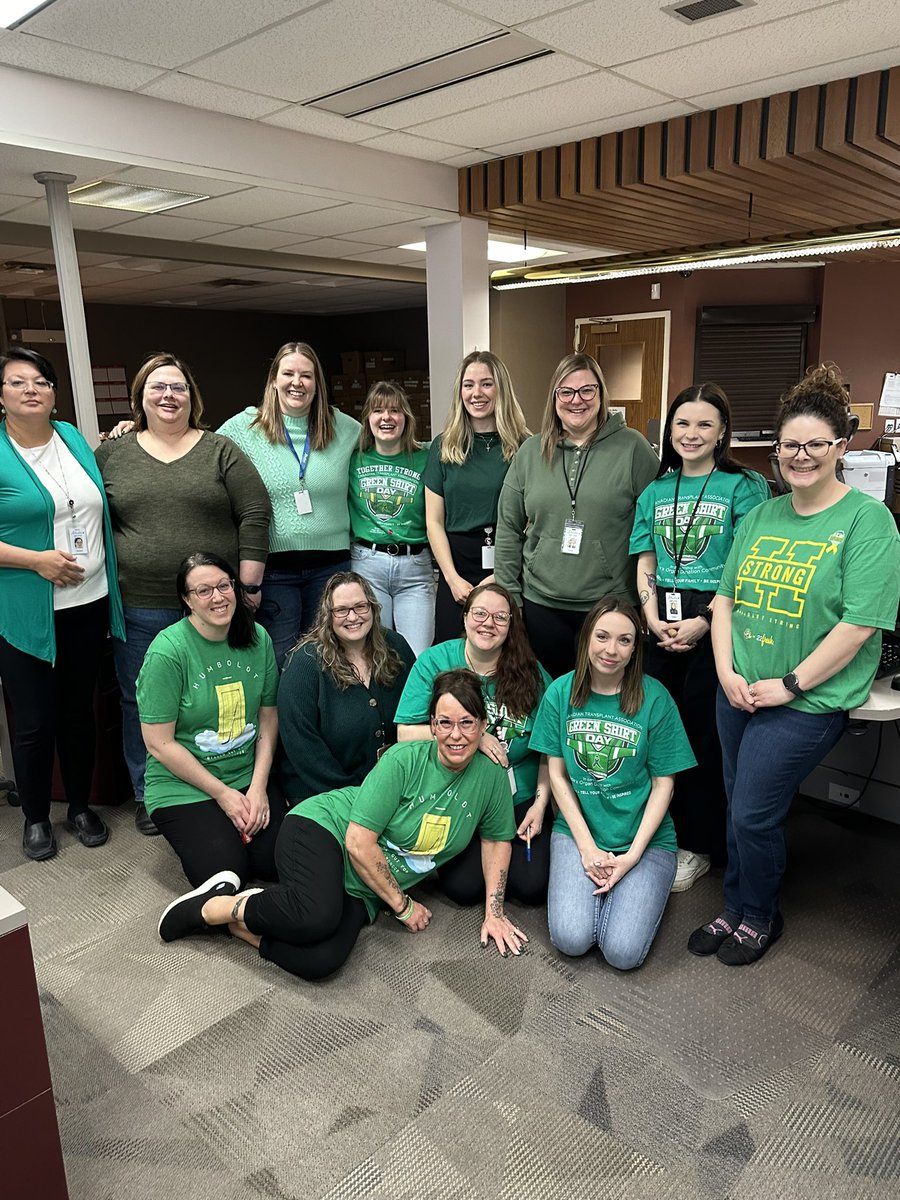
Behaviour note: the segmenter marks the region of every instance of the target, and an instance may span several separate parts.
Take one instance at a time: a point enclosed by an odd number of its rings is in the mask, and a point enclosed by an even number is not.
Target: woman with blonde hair
[[[323,368],[313,348],[305,342],[289,342],[279,349],[270,367],[259,407],[248,407],[225,422],[219,431],[243,450],[259,472],[271,499],[272,513],[266,570],[261,580],[258,620],[272,637],[279,668],[297,637],[311,625],[326,581],[335,572],[349,568],[350,524],[347,493],[349,463],[361,428],[354,419],[329,405]]]
[[[538,659],[554,679],[573,668],[577,637],[585,614],[597,596],[617,595],[632,603],[636,600],[635,573],[628,546],[637,497],[656,475],[659,463],[644,436],[626,426],[622,413],[609,413],[608,393],[599,365],[590,355],[578,353],[565,356],[551,378],[541,433],[527,439],[514,457],[501,492],[498,513],[496,579],[521,603],[528,633]]]
[[[435,617],[435,643],[461,636],[461,607],[473,586],[493,580],[498,498],[512,458],[529,433],[506,366],[491,351],[475,351],[465,357],[455,380],[450,411],[442,434],[433,441],[424,475],[428,540],[440,570]]]
[[[283,792],[293,803],[335,788],[360,785],[385,749],[396,741],[394,715],[415,657],[403,637],[379,623],[380,606],[366,578],[354,572],[339,572],[327,580],[312,629],[299,641],[287,661],[278,687],[278,711],[283,752],[278,763]]]
[[[351,560],[354,569],[368,580],[379,602],[381,623],[403,635],[416,655],[431,645],[434,631],[434,588],[432,560],[427,540],[423,475],[429,451],[416,441],[416,422],[403,387],[384,381],[371,385],[364,408],[358,443],[350,464],[349,501],[352,539]]]

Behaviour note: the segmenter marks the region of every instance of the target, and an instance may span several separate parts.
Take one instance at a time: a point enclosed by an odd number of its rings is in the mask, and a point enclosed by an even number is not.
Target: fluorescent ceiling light
[[[706,256],[651,259],[630,263],[622,262],[603,268],[577,268],[569,272],[562,268],[552,271],[530,271],[526,274],[496,271],[491,284],[497,290],[595,282],[660,274],[688,273],[695,270],[730,268],[801,259],[816,259],[826,255],[900,247],[900,229],[889,229],[852,236],[845,235],[800,242],[725,250]]]
[[[552,257],[563,256],[565,251],[547,249],[535,246],[523,247],[517,244],[489,239],[488,244],[488,261],[508,263],[514,263]],[[426,252],[426,242],[417,242],[400,246],[399,249]]]
[[[15,28],[39,11],[49,6],[54,0],[0,0],[0,28]]]
[[[154,214],[210,198],[209,195],[190,193],[166,189],[161,189],[148,185],[136,185],[111,181],[101,180],[69,189],[69,199],[72,204],[128,211],[143,214]]]

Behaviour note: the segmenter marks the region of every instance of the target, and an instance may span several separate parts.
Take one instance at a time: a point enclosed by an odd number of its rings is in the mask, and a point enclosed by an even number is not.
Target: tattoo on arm
[[[400,896],[402,894],[402,890],[393,875],[386,861],[375,863],[375,869],[376,873],[384,877],[385,883]]]
[[[505,896],[505,890],[508,874],[507,870],[503,870],[500,875],[496,888],[491,894],[489,907],[492,916],[500,918],[504,917],[504,909],[503,905]]]
[[[656,588],[657,580],[657,575],[654,573],[647,573],[646,577],[649,589],[651,592],[655,592]]]
[[[641,606],[646,605],[650,598],[650,592],[644,588],[639,594],[639,598]]]

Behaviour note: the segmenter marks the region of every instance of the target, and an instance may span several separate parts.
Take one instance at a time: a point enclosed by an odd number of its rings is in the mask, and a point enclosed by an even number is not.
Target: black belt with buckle
[[[357,542],[357,544],[374,551],[385,553],[394,556],[407,556],[418,555],[426,548],[426,544],[413,544],[395,543],[383,544],[371,543],[364,541]]]

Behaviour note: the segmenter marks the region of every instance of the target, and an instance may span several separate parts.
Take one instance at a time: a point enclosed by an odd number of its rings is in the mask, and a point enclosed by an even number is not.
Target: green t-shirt
[[[570,702],[574,672],[553,681],[541,702],[531,739],[531,749],[562,759],[596,846],[614,854],[629,850],[642,819],[654,777],[669,776],[697,765],[674,700],[657,680],[644,677],[644,703],[634,716],[625,716],[620,710],[618,697],[590,693],[584,706],[574,710]],[[648,845],[675,852],[677,847],[673,821],[668,811]],[[555,818],[553,831],[573,836],[561,811]]]
[[[900,543],[893,515],[883,504],[853,488],[827,510],[805,517],[794,512],[791,495],[775,498],[751,512],[738,531],[717,592],[734,599],[732,645],[734,671],[749,681],[784,677],[801,663],[839,622],[894,630],[900,589]],[[790,700],[790,707],[807,712],[828,712],[851,709],[863,703],[869,693],[880,657],[881,636],[876,632],[845,667],[800,698]]]
[[[380,544],[395,542],[416,545],[427,543],[425,516],[423,474],[429,451],[423,447],[410,454],[383,456],[373,448],[354,454],[350,463],[349,502],[352,537],[357,540]]]
[[[275,706],[279,678],[271,640],[263,628],[256,625],[257,644],[240,650],[205,639],[186,618],[159,633],[148,648],[137,682],[137,702],[141,721],[146,724],[162,724],[175,721],[175,739],[218,779],[236,790],[250,784],[254,766],[259,708]],[[145,802],[148,810],[210,799],[206,793],[180,779],[148,753],[145,778]]]
[[[431,445],[424,474],[426,488],[443,498],[445,506],[445,530],[449,533],[462,533],[496,525],[499,496],[510,464],[504,460],[500,437],[497,433],[485,434],[475,433],[472,449],[464,464],[458,465],[440,462],[441,436],[436,437]]]
[[[677,582],[679,589],[715,592],[734,539],[735,531],[747,513],[771,496],[767,482],[757,472],[735,473],[714,470],[710,475],[685,477],[675,470],[650,483],[638,498],[629,548],[631,555],[654,551],[657,559],[657,583],[659,588],[672,588],[675,582],[675,562],[680,557]],[[678,485],[678,512],[674,511],[676,481]],[[696,503],[703,492],[698,511]]]
[[[331,832],[344,850],[344,890],[364,901],[371,921],[375,919],[383,902],[356,874],[344,845],[347,827],[351,821],[377,833],[379,845],[398,884],[405,890],[463,851],[475,834],[488,841],[509,841],[516,831],[509,786],[503,769],[478,752],[465,769],[457,773],[440,764],[435,741],[398,743],[387,751],[359,787],[342,788],[309,799],[291,809],[289,815],[307,817]]]
[[[491,677],[481,677],[481,685],[488,718],[488,731],[507,743],[509,760],[517,783],[513,798],[515,805],[535,797],[540,756],[529,748],[529,740],[537,710],[520,718],[510,715],[505,706],[498,707],[494,698],[495,682]],[[434,678],[442,671],[468,667],[465,657],[465,638],[441,643],[424,651],[415,662],[405,685],[395,717],[395,724],[415,725],[428,723],[428,711]],[[545,691],[551,681],[543,667],[539,667]]]

